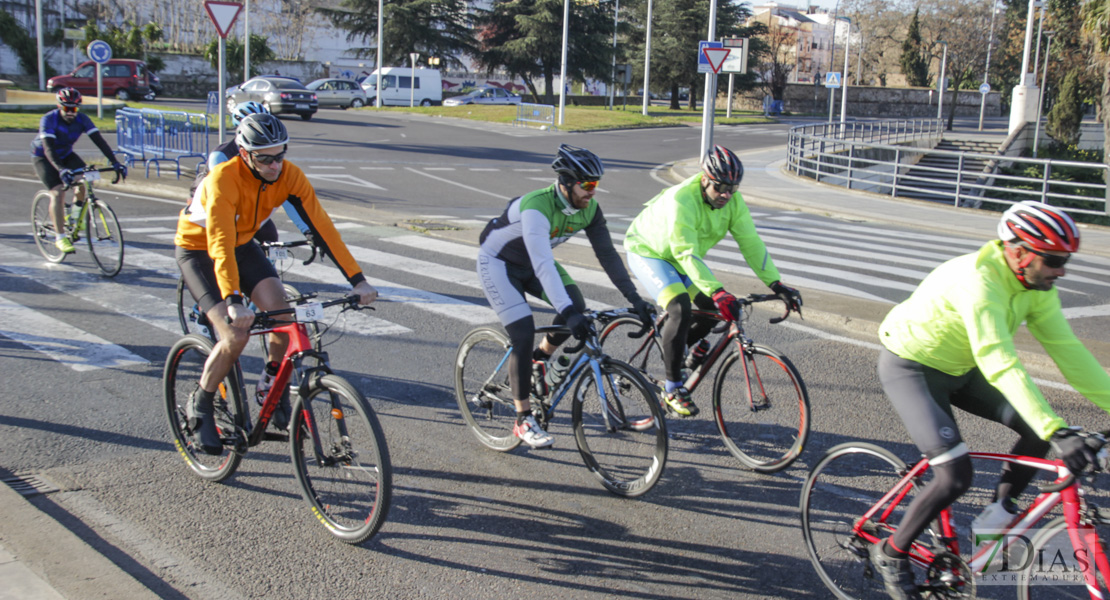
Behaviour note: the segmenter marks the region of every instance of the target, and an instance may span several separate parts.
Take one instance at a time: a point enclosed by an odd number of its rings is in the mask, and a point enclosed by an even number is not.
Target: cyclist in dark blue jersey
[[[92,142],[99,148],[122,178],[126,178],[127,168],[117,161],[112,150],[88,116],[77,111],[83,98],[76,89],[66,87],[57,92],[57,108],[44,115],[40,122],[39,132],[32,142],[31,147],[33,166],[41,181],[51,193],[50,215],[55,227],[56,245],[62,252],[73,253],[74,249],[69,239],[64,236],[64,188],[81,175],[75,172],[85,167],[85,162],[73,151],[73,146],[83,133],[87,134]],[[79,204],[84,202],[85,187],[80,186],[75,189],[75,202]]]

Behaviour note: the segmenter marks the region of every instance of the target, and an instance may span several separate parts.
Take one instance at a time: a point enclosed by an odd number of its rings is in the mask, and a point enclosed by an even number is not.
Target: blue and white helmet
[[[236,127],[240,124],[243,119],[249,115],[254,114],[270,114],[270,111],[261,103],[254,101],[246,101],[235,106],[231,113],[231,117]]]

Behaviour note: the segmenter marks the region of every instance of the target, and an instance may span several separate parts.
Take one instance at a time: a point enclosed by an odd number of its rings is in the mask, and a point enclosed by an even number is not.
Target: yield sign
[[[232,26],[244,6],[238,3],[209,0],[204,3],[206,9],[212,21],[215,25],[221,38],[226,38]]]
[[[728,48],[702,47],[702,51],[708,61],[711,68],[714,73],[719,73],[720,70],[725,60],[729,55],[732,49]]]

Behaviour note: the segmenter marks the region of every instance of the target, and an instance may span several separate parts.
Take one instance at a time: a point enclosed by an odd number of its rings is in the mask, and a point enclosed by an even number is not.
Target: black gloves
[[[1050,443],[1059,457],[1073,474],[1078,475],[1089,465],[1097,466],[1097,454],[1087,443],[1086,439],[1079,435],[1077,431],[1067,428],[1063,428],[1056,431],[1050,439]]]
[[[62,169],[59,173],[61,181],[67,188],[72,186],[74,181],[75,175],[72,170],[66,169]]]
[[[588,319],[576,309],[572,305],[560,313],[565,321],[565,325],[576,339],[581,340],[586,338],[589,333],[590,323]]]
[[[800,309],[803,303],[802,298],[799,291],[793,288],[786,286],[779,281],[769,284],[770,289],[785,302],[790,310],[800,314]]]
[[[126,179],[128,174],[128,170],[126,166],[121,163],[117,162],[113,162],[112,166],[114,170],[118,173],[121,179]]]
[[[632,302],[632,310],[638,317],[645,326],[649,326],[654,323],[655,311],[653,305],[639,297],[636,297]]]

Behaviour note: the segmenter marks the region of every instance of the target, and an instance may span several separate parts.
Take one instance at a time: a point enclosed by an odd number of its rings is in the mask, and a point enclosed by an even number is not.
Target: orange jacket
[[[281,174],[276,182],[267,184],[255,177],[247,165],[238,156],[217,166],[203,179],[201,188],[186,208],[181,211],[174,244],[188,250],[206,250],[214,262],[215,273],[222,297],[241,294],[239,273],[234,252],[235,248],[250,242],[262,223],[283,203],[290,202],[311,229],[322,252],[331,258],[353,286],[365,279],[359,266],[345,245],[330,218],[320,204],[313,188],[301,169],[289,161],[284,162]]]

